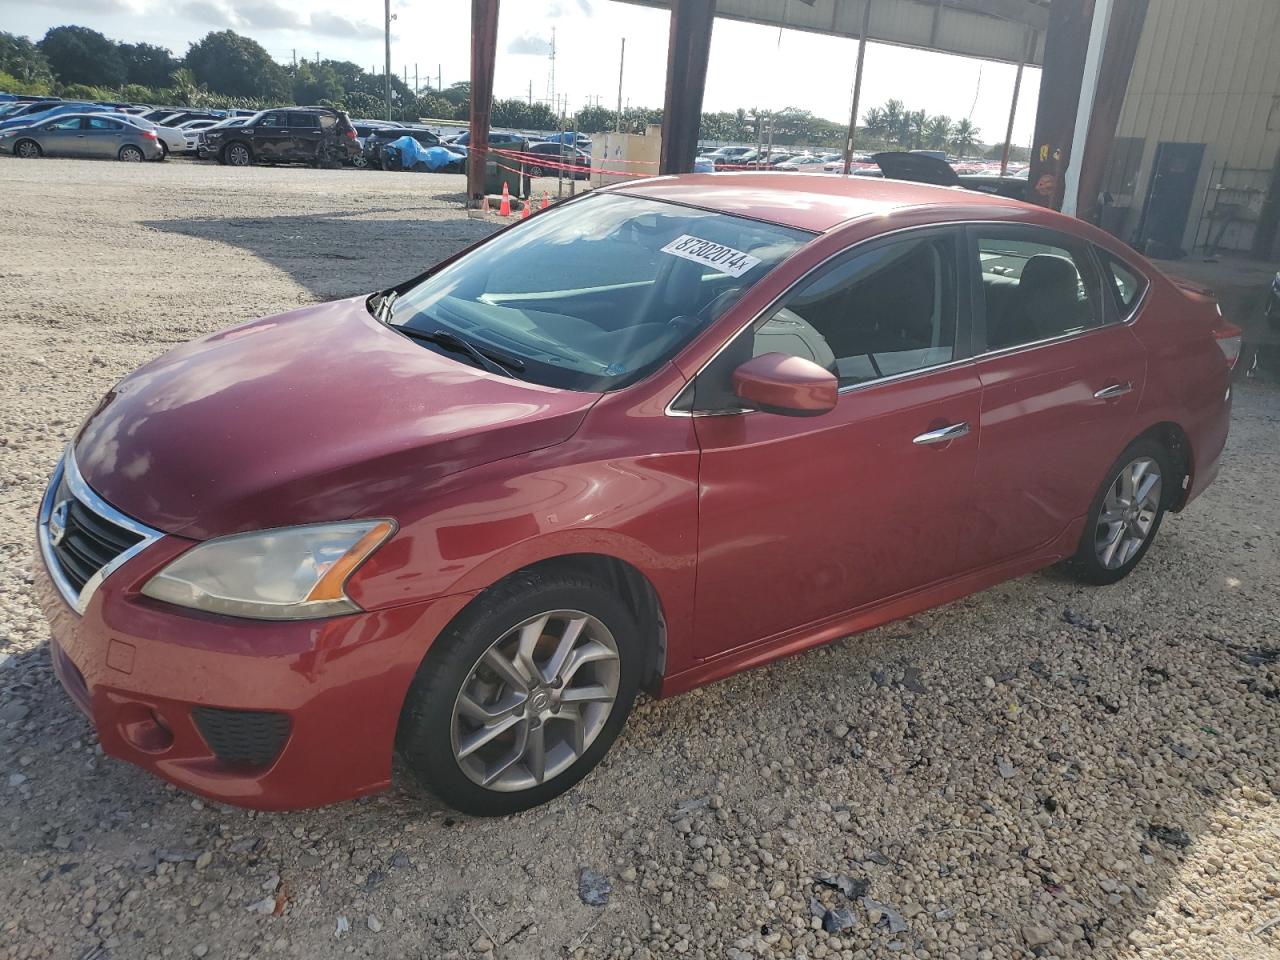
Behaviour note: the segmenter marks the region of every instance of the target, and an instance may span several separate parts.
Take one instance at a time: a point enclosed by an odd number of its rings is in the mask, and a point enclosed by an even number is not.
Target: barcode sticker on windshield
[[[716,268],[724,273],[736,278],[741,276],[760,263],[759,259],[739,250],[689,235],[682,235],[661,248],[662,252]]]

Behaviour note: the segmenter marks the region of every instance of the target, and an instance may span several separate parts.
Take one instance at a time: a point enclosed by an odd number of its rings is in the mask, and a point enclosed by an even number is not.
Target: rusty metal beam
[[[660,174],[686,173],[692,171],[696,153],[712,32],[717,0],[670,0],[671,11],[660,165]]]
[[[1041,78],[1029,178],[1028,201],[1061,210],[1064,191],[1064,178],[1070,155],[1094,8],[1094,0],[1055,0],[1050,9],[1043,56],[1044,66]]]
[[[1077,217],[1096,223],[1099,215],[1098,204],[1107,162],[1114,145],[1115,134],[1138,46],[1143,31],[1149,0],[1114,0],[1112,16],[1100,67],[1097,88],[1082,157],[1077,200]]]
[[[479,207],[484,195],[485,165],[487,158],[495,65],[500,0],[472,0],[472,35],[470,103],[470,132],[468,149],[467,178],[468,206]]]

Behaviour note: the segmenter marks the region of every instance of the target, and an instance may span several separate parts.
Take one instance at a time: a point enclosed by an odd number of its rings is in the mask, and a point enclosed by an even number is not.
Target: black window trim
[[[1104,283],[1111,291],[1110,301],[1114,307],[1115,315],[1120,323],[1131,325],[1144,302],[1151,287],[1151,280],[1147,273],[1134,266],[1131,262],[1109,250],[1096,244],[1091,244],[1094,255],[1104,279]],[[1116,263],[1139,280],[1141,288],[1130,306],[1126,307],[1120,299],[1119,291],[1116,286],[1114,275],[1110,269],[1110,263]]]
[[[990,350],[986,342],[986,307],[978,247],[979,233],[1013,236],[1024,234],[1033,242],[1042,242],[1084,255],[1086,265],[1093,270],[1099,286],[1105,287],[1103,269],[1092,242],[1069,233],[1033,224],[1002,221],[972,221],[965,224],[968,253],[967,271],[970,275],[971,309],[974,358],[980,360],[1002,356],[1093,334],[1115,325],[1118,315],[1109,305],[1114,303],[1114,296],[1102,294],[1103,320],[1098,325],[1049,337]]]
[[[731,408],[702,411],[691,409],[696,381],[735,341],[777,310],[802,286],[843,259],[861,255],[914,234],[951,235],[954,241],[956,278],[957,326],[953,358],[946,362],[838,388],[838,397],[860,390],[897,382],[969,363],[975,359],[976,342],[972,310],[974,277],[968,266],[965,222],[921,224],[901,228],[871,237],[837,251],[815,265],[730,335],[716,351],[677,392],[664,409],[665,415],[675,417],[727,416],[761,412],[750,408]],[[687,409],[680,409],[680,405],[687,400]]]

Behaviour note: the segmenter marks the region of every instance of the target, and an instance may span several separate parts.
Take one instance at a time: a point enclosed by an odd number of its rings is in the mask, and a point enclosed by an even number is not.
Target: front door
[[[1105,478],[1106,470],[1132,438],[1133,421],[1145,380],[1145,351],[1105,294],[1094,257],[1087,244],[1039,227],[973,226],[970,264],[981,280],[975,329],[980,352],[976,364],[983,388],[981,420],[982,443],[971,522],[959,547],[963,566],[974,568],[1043,551],[1086,511]]]
[[[955,574],[956,546],[977,463],[980,384],[967,355],[967,315],[958,230],[933,228],[861,246],[819,270],[730,344],[693,382],[694,425],[701,450],[696,630],[699,656],[705,658],[929,584]],[[731,371],[748,358],[765,353],[797,354],[836,373],[841,389],[836,409],[813,419],[734,410]]]
[[[1152,175],[1138,231],[1138,247],[1152,256],[1168,258],[1183,256],[1182,242],[1191,208],[1205,148],[1204,143],[1160,143],[1157,148]]]
[[[263,115],[249,130],[252,135],[252,142],[255,158],[268,162],[281,159],[286,150],[290,135],[288,124],[288,114],[281,111],[273,111]]]

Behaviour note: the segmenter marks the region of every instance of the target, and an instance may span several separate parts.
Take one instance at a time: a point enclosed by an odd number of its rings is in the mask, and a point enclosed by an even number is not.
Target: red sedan
[[[444,801],[477,815],[516,811],[552,798],[586,775],[614,741],[642,687],[663,697],[1061,562],[1090,584],[1117,582],[1143,559],[1167,510],[1180,511],[1213,480],[1226,437],[1238,336],[1207,293],[1176,283],[1112,237],[1075,220],[997,197],[898,182],[768,173],[660,178],[595,192],[533,216],[391,290],[260,320],[184,345],[124,378],[94,410],[58,465],[40,510],[38,590],[52,626],[54,666],[65,688],[95,724],[104,750],[207,798],[267,809],[324,804],[386,788],[395,754]]]

